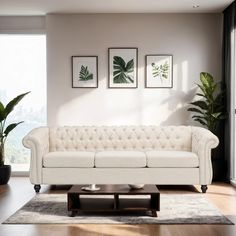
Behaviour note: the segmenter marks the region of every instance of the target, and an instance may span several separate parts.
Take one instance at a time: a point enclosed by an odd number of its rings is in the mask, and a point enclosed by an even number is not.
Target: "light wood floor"
[[[1,225],[0,226],[0,236],[10,236],[14,235],[21,236],[50,236],[54,235],[59,236],[70,236],[74,235],[83,236],[93,235],[106,236],[134,236],[138,235],[147,236],[149,235],[172,236],[236,236],[236,225],[94,225],[31,225]],[[0,186],[0,223],[6,219],[18,209],[22,207],[27,202],[35,195],[33,188],[28,179],[23,177],[13,177],[7,186]],[[209,187],[207,194],[203,195],[207,198],[220,209],[220,211],[236,224],[236,189],[230,185],[222,183],[215,183]],[[199,186],[181,186],[175,187],[167,186],[160,189],[161,193],[167,193],[171,194],[180,193],[195,193],[199,190]],[[50,192],[65,191],[59,188],[53,190],[46,186],[42,188],[41,192]]]

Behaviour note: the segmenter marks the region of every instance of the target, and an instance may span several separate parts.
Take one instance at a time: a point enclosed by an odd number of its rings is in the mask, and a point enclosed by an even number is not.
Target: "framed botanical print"
[[[72,88],[97,88],[98,86],[98,56],[73,56],[71,57],[72,61]]]
[[[145,62],[146,60],[146,72],[145,87],[148,88],[172,88],[173,86],[173,56],[168,54],[163,54],[161,55],[146,55]]]
[[[138,49],[136,48],[128,48],[124,47],[126,48],[109,48],[108,51],[108,66],[109,70],[108,87],[111,88],[137,88],[138,84],[137,77],[138,55]]]

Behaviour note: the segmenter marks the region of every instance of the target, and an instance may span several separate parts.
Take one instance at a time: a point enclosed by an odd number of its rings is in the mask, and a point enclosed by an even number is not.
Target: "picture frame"
[[[150,54],[145,56],[145,67],[146,71],[145,82],[145,88],[173,88],[173,55],[169,54]]]
[[[98,56],[73,56],[71,57],[72,69],[72,88],[98,88]]]
[[[137,88],[138,86],[138,48],[136,47],[111,47],[109,48],[108,49],[108,88]]]

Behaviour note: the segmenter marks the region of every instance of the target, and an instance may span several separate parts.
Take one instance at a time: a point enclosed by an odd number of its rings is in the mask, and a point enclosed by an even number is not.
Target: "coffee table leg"
[[[156,209],[158,212],[160,209],[160,195],[156,194],[151,194],[151,209]]]
[[[71,211],[70,216],[70,217],[74,217],[77,213],[77,211]]]
[[[152,210],[152,215],[153,217],[157,217],[157,215],[156,210]]]

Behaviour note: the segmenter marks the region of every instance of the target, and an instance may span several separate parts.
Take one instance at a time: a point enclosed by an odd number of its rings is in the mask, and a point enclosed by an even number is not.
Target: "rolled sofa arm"
[[[32,184],[38,184],[42,183],[42,173],[41,175],[42,169],[42,163],[43,155],[44,155],[49,152],[49,129],[46,127],[40,127],[34,129],[25,136],[22,141],[23,145],[31,150],[30,172],[30,180]]]
[[[197,154],[199,159],[200,183],[202,185],[206,185],[211,183],[212,179],[212,170],[211,153],[211,149],[215,148],[218,146],[219,142],[218,137],[216,136],[210,131],[204,128],[198,127],[192,127],[192,152],[196,153]]]

